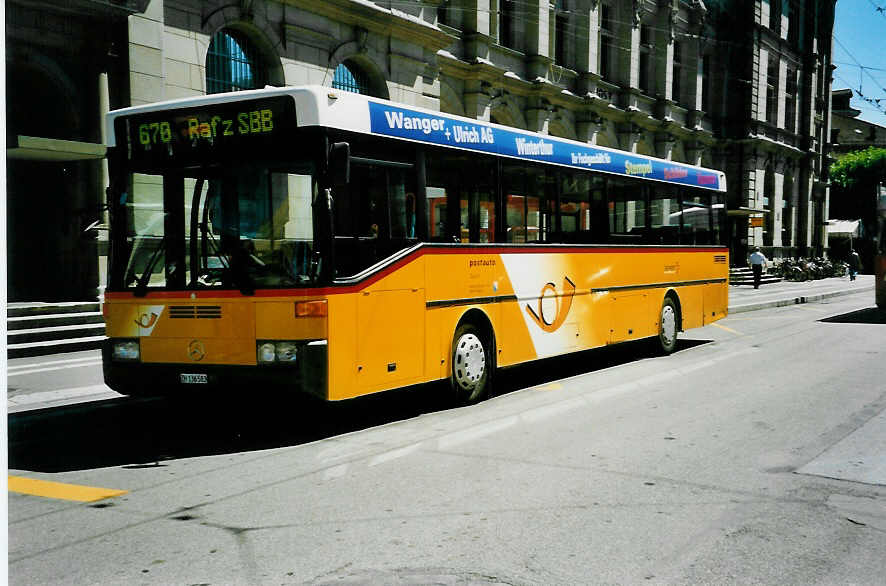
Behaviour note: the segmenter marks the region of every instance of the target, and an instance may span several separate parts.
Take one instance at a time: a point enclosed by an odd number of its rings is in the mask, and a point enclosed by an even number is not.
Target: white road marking
[[[368,466],[374,466],[380,464],[403,457],[416,451],[421,447],[421,443],[418,443],[385,452],[372,457],[368,462]]]
[[[89,386],[21,394],[7,397],[8,412],[12,413],[22,409],[19,408],[35,404],[65,402],[73,400],[112,398],[121,396],[103,384]]]
[[[347,473],[349,466],[348,464],[343,464],[324,470],[324,479],[327,480],[336,479],[342,477]]]
[[[437,442],[438,449],[446,449],[484,437],[498,432],[514,425],[519,421],[517,416],[512,415],[496,420],[485,422],[463,430],[445,435],[439,438]]]
[[[7,376],[15,376],[53,371],[72,368],[76,368],[97,366],[102,364],[101,358],[89,357],[84,358],[54,361],[23,365],[13,365],[8,367]]]

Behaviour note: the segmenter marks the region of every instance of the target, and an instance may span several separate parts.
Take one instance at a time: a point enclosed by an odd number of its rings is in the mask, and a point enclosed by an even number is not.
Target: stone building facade
[[[825,250],[827,243],[822,218],[826,218],[828,188],[823,164],[829,128],[830,43],[834,0],[152,0],[105,10],[105,27],[113,49],[95,49],[94,54],[114,54],[118,60],[108,75],[111,107],[134,105],[243,87],[318,84],[348,88],[395,101],[657,157],[724,169],[729,187],[728,220],[734,264],[744,264],[748,246],[762,245],[774,256]],[[75,86],[98,85],[100,62],[84,52]],[[64,4],[84,13],[108,2],[72,0]],[[7,38],[16,47],[16,18],[7,17]],[[99,127],[94,123],[83,140],[100,142]],[[43,2],[10,0],[25,11]],[[85,181],[83,190],[102,193],[97,181]]]
[[[865,121],[858,118],[862,111],[851,107],[850,102],[854,90],[848,89],[840,89],[832,92],[831,147],[832,156],[838,156],[849,152],[863,150],[870,147],[886,148],[886,127]]]
[[[722,150],[721,165],[731,183],[729,203],[732,263],[740,264],[749,248],[759,245],[770,258],[828,254],[827,225],[829,198],[828,166],[830,113],[831,47],[835,0],[729,0],[721,2],[708,1],[720,75],[715,74],[715,83],[724,89],[711,111],[719,146]]]
[[[101,242],[98,231],[86,228],[101,221],[107,171],[103,159],[105,151],[102,129],[104,111],[129,105],[127,17],[144,9],[149,0],[68,0],[56,2],[7,0],[5,7],[6,106],[5,121],[7,141],[6,210],[7,232],[7,295],[9,301],[54,301],[94,299],[99,289]]]

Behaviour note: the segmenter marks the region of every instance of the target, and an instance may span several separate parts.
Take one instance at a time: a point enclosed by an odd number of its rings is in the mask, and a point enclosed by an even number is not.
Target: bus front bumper
[[[208,392],[259,395],[281,394],[288,396],[299,394],[308,394],[326,400],[328,396],[327,372],[328,366],[326,344],[307,345],[300,353],[297,364],[223,365],[183,363],[146,363],[135,360],[114,359],[112,347],[116,339],[105,340],[102,350],[104,381],[111,389],[124,395],[141,396],[161,396],[170,397]]]

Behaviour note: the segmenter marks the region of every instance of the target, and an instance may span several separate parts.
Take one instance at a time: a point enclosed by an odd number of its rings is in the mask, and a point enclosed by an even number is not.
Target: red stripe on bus
[[[706,253],[723,252],[727,247],[696,248],[682,247],[562,247],[540,246],[527,249],[495,246],[485,247],[439,247],[431,246],[424,246],[361,280],[352,284],[304,289],[261,289],[248,296],[243,294],[238,290],[211,291],[207,290],[162,291],[148,292],[143,298],[191,299],[261,297],[299,297],[322,296],[353,293],[362,290],[406,265],[428,254],[476,254],[499,255],[507,254],[572,253],[614,254],[635,253]],[[136,298],[133,292],[106,292],[104,298],[118,300]]]

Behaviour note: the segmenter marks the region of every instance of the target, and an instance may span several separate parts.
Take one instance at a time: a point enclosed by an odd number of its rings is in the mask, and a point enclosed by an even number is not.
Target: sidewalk
[[[730,285],[728,311],[732,314],[768,308],[819,301],[833,297],[863,292],[869,292],[871,306],[875,305],[874,296],[874,275],[857,275],[856,281],[850,281],[848,276],[801,282],[784,281],[763,285],[755,290],[752,285]]]

